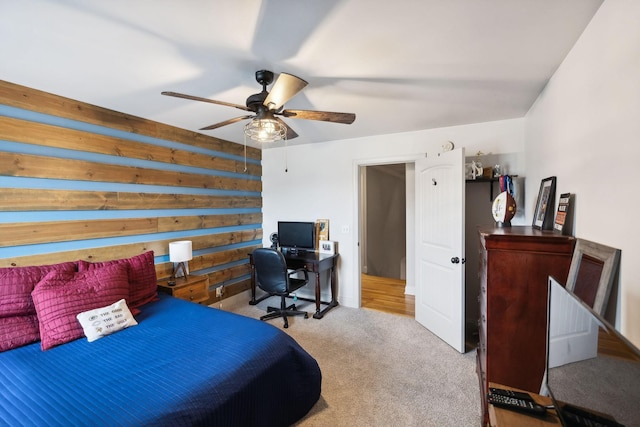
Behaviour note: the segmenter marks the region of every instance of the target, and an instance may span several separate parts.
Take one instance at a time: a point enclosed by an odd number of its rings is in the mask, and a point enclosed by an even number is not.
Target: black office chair
[[[300,288],[308,283],[308,272],[303,268],[291,271],[288,271],[285,258],[283,254],[276,250],[268,248],[259,248],[254,250],[252,255],[256,278],[256,283],[259,287],[270,295],[277,295],[281,297],[281,304],[279,309],[275,307],[267,307],[268,314],[261,317],[260,320],[267,320],[279,317],[284,317],[284,328],[288,328],[288,316],[303,315],[305,319],[309,317],[307,312],[297,310],[295,304],[286,307],[286,298],[292,292]],[[300,272],[304,273],[304,279],[295,278],[290,276]]]

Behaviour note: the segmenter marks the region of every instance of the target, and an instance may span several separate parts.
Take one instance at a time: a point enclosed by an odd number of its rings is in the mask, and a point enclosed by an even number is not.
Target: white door
[[[416,282],[415,314],[416,320],[461,353],[465,350],[464,318],[465,314],[464,270],[464,203],[465,191],[464,168],[464,148],[442,153],[417,160],[415,169],[416,185]]]

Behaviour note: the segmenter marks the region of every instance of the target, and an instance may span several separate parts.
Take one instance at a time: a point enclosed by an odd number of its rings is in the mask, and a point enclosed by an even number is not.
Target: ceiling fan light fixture
[[[295,110],[283,110],[285,103],[292,98],[308,85],[306,81],[291,74],[281,73],[273,85],[271,91],[267,91],[267,86],[273,82],[274,73],[267,70],[258,70],[256,74],[256,81],[262,85],[262,92],[249,96],[244,105],[237,104],[169,91],[160,92],[163,95],[216,104],[235,108],[257,114],[255,116],[247,115],[233,118],[201,128],[199,130],[212,130],[247,119],[253,119],[244,128],[245,146],[247,141],[247,137],[257,142],[264,143],[297,138],[297,133],[276,115],[291,118],[350,124],[355,120],[355,114],[323,111]]]
[[[287,131],[286,127],[276,120],[269,118],[255,118],[245,125],[244,130],[245,135],[253,140],[261,143],[278,141],[284,139],[286,136]]]

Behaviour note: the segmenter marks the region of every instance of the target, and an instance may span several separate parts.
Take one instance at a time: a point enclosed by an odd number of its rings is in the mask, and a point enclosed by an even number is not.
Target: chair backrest
[[[252,255],[256,278],[256,282],[259,287],[265,291],[271,293],[286,293],[288,288],[287,279],[287,268],[286,261],[283,254],[276,250],[268,248],[258,248],[253,251]]]

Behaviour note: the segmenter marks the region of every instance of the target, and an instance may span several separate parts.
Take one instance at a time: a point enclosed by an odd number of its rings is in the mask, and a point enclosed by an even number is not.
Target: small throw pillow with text
[[[76,316],[82,327],[87,340],[91,342],[108,335],[128,327],[137,325],[137,322],[131,313],[124,298],[111,305],[87,311],[80,313]]]

